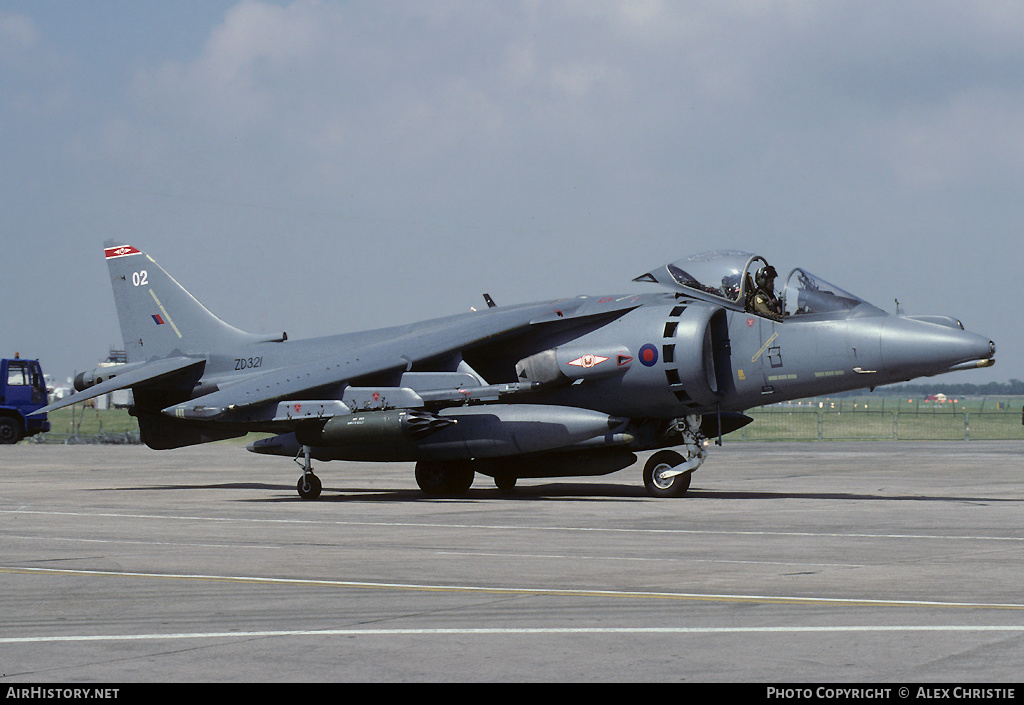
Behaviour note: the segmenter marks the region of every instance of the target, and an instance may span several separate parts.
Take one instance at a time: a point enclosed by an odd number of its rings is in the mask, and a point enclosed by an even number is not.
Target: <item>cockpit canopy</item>
[[[756,290],[755,281],[759,272],[774,272],[764,257],[747,252],[732,250],[721,250],[700,254],[665,265],[638,277],[633,280],[653,282],[699,299],[726,304],[732,307],[742,307],[754,312],[751,301]],[[818,314],[849,315],[855,311],[861,315],[881,312],[874,306],[801,268],[794,268],[787,277],[780,294],[774,285],[772,293],[779,311],[785,318]]]

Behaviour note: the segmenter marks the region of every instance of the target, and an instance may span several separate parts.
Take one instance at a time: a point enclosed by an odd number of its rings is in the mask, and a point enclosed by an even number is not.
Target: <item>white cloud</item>
[[[751,170],[782,149],[810,141],[840,160],[863,158],[862,148],[875,144],[894,179],[923,183],[961,173],[967,151],[984,154],[1005,169],[1017,158],[998,149],[995,141],[1013,138],[1020,68],[1019,46],[1002,5],[947,5],[952,21],[913,2],[864,10],[861,4],[622,2],[591,0],[508,3],[448,2],[338,3],[304,0],[282,5],[246,0],[231,8],[194,58],[140,69],[133,84],[134,103],[112,122],[118,134],[132,134],[130,154],[196,155],[208,150],[235,172],[256,166],[287,175],[283,162],[300,163],[328,189],[352,187],[354,178],[383,179],[386,170],[400,187],[403,169],[414,175],[478,160],[509,170],[526,161],[555,160],[548,171],[614,166],[619,169],[674,170],[664,178],[673,178],[687,162],[701,164],[707,149],[717,152],[718,169]],[[944,170],[948,175],[914,179],[917,161],[923,173]],[[955,135],[967,136],[970,148],[955,149]],[[982,119],[994,107],[996,118]]]
[[[0,12],[0,80],[3,84],[4,104],[0,112],[0,118],[4,110],[11,111],[20,119],[37,119],[54,115],[65,109],[70,101],[70,92],[64,72],[65,64],[58,52],[43,39],[35,22],[27,15]]]
[[[28,17],[24,15],[0,12],[0,58],[5,62],[15,62],[38,44],[38,32],[33,21]]]

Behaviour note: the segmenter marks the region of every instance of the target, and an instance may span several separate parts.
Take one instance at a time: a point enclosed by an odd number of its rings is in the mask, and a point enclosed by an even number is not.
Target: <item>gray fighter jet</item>
[[[318,498],[322,489],[310,460],[414,461],[417,485],[429,496],[465,494],[478,472],[493,478],[498,488],[511,489],[519,478],[603,475],[633,466],[638,451],[655,450],[643,469],[644,484],[653,497],[681,497],[706,456],[708,444],[752,420],[742,412],[767,403],[870,387],[994,363],[995,345],[946,316],[891,315],[799,267],[791,270],[778,294],[775,269],[760,256],[740,251],[717,251],[666,264],[634,279],[652,285],[646,293],[578,297],[525,305],[497,306],[485,294],[486,308],[415,324],[306,340],[248,334],[216,318],[141,250],[108,242],[105,251],[129,364],[80,374],[74,383],[80,393],[38,411],[43,413],[118,389],[131,388],[142,440],[153,449],[168,449],[260,432],[274,434],[247,446],[251,452],[292,457],[303,466],[296,488],[303,499]]]

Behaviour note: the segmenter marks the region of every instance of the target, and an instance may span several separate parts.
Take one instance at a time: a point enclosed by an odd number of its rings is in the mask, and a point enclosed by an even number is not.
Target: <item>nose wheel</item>
[[[644,467],[643,477],[645,486],[649,494],[654,497],[664,498],[684,496],[689,488],[691,479],[692,471],[680,471],[685,464],[686,460],[682,455],[670,450],[663,450],[652,455]]]
[[[294,458],[296,462],[302,465],[303,473],[297,483],[297,491],[300,497],[305,500],[312,500],[316,499],[320,496],[322,489],[322,485],[321,481],[312,471],[309,446],[303,445],[299,455],[303,458],[302,462],[299,461],[299,457]]]
[[[645,487],[650,495],[656,497],[683,497],[689,488],[692,473],[701,466],[707,456],[706,446],[708,441],[701,431],[701,415],[689,415],[675,420],[671,429],[678,433],[686,452],[685,455],[669,450],[661,450],[651,455],[644,468],[643,475]]]

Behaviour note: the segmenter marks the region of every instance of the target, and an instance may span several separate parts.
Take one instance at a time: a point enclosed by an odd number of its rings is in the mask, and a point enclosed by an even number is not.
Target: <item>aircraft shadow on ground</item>
[[[662,502],[694,502],[702,499],[751,500],[788,500],[797,499],[845,501],[954,502],[992,503],[1001,502],[1024,502],[1024,498],[1019,499],[955,496],[893,495],[831,492],[823,493],[710,491],[692,490],[684,497],[675,500],[650,497],[643,487],[603,484],[547,484],[517,488],[510,492],[486,488],[472,489],[462,497],[428,497],[417,489],[387,491],[347,488],[336,491],[325,489],[318,501],[456,501],[499,500],[510,501],[577,500],[582,501],[608,499],[645,499]],[[284,501],[305,502],[297,496]]]
[[[674,500],[651,498],[642,486],[606,483],[547,483],[521,486],[509,491],[486,487],[473,487],[464,495],[455,497],[427,496],[417,488],[388,489],[351,487],[325,488],[323,494],[314,502],[438,502],[499,500],[508,501],[589,501],[605,499],[647,499],[664,502],[695,502],[703,499],[748,500],[791,500],[795,499],[841,501],[870,501],[984,503],[1024,502],[1024,498],[958,496],[900,495],[830,492],[732,491],[691,489],[685,497]],[[231,501],[266,503],[304,503],[308,502],[298,496],[293,485],[250,482],[252,483],[226,483],[167,485],[112,488],[118,491],[165,491],[220,490],[261,491],[275,494],[256,498],[248,497]]]

